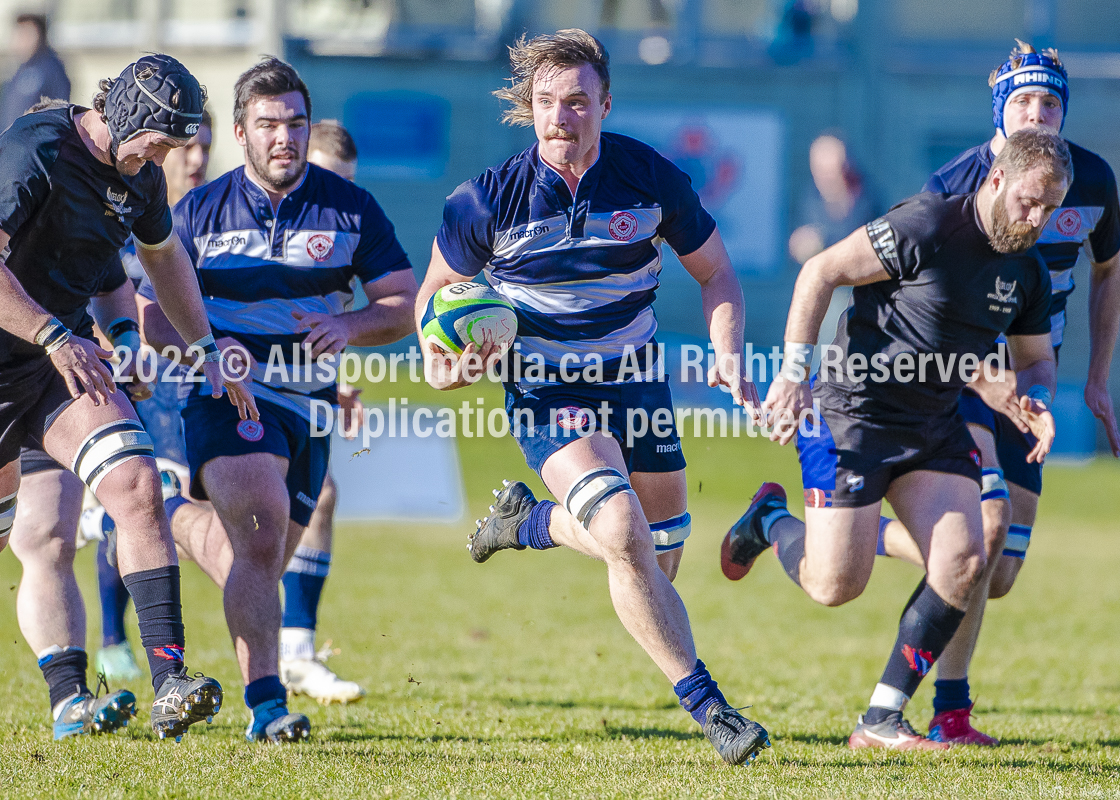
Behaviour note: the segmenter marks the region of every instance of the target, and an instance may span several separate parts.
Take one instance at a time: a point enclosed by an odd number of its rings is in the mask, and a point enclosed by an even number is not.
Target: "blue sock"
[[[674,691],[678,697],[681,705],[694,719],[697,723],[703,726],[707,720],[708,710],[715,705],[720,705],[726,702],[716,683],[712,678],[701,660],[697,660],[694,670],[674,686]]]
[[[123,581],[117,568],[109,564],[106,555],[109,544],[105,539],[98,543],[96,554],[97,578],[101,609],[102,647],[119,644],[126,640],[124,615],[130,598],[129,592]]]
[[[876,555],[881,556],[885,556],[887,555],[885,547],[885,533],[886,529],[893,519],[881,515],[879,523],[879,529],[876,552]]]
[[[949,711],[967,708],[971,705],[969,684],[967,678],[956,680],[943,680],[939,679],[934,681],[935,693],[933,701],[934,715]]]
[[[164,500],[165,512],[169,522],[177,510],[184,505],[190,504],[189,500],[181,495],[177,494]]]
[[[245,687],[244,698],[246,706],[253,708],[263,703],[278,700],[286,707],[287,691],[277,675],[271,675],[252,681]]]
[[[284,603],[282,621],[282,627],[315,630],[317,625],[317,611],[325,581],[329,573],[331,558],[330,553],[309,547],[298,546],[281,580],[284,590]]]
[[[529,515],[521,524],[518,529],[518,540],[521,545],[540,550],[550,549],[558,546],[551,539],[548,529],[553,509],[557,507],[557,503],[547,500],[543,500],[533,507]]]

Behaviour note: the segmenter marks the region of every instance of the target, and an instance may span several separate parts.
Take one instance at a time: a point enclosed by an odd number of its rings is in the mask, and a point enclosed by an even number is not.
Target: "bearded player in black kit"
[[[255,403],[240,382],[225,382],[190,261],[173,231],[161,163],[171,149],[183,146],[198,131],[206,92],[181,63],[165,55],[149,55],[128,66],[117,79],[103,81],[92,110],[72,105],[21,116],[0,138],[0,417],[0,548],[11,528],[20,476],[19,453],[23,443],[41,449],[76,473],[111,512],[119,528],[119,567],[134,601],[155,690],[151,725],[160,738],[179,738],[189,726],[218,712],[223,694],[217,681],[201,675],[189,676],[183,661],[184,637],[176,553],[163,506],[151,441],[102,360],[112,355],[93,343],[89,299],[115,291],[127,280],[118,253],[131,235],[137,240],[140,258],[184,340],[192,343],[214,395],[221,396],[223,383],[243,416],[256,416]],[[135,700],[128,691],[95,698],[86,684],[87,657],[80,643],[59,641],[36,653],[51,695],[55,737],[116,731],[135,713]],[[111,329],[136,328],[133,319],[111,321]]]

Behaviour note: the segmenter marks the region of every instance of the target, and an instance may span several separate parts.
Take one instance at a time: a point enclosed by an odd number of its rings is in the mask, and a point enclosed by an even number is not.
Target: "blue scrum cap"
[[[1062,127],[1068,112],[1068,76],[1055,51],[1051,49],[1038,53],[1029,45],[1017,40],[1018,44],[1007,61],[994,72],[990,79],[992,90],[993,114],[995,127],[1006,135],[1003,126],[1003,119],[1005,106],[1013,97],[1024,92],[1044,90],[1054,95],[1062,102]]]

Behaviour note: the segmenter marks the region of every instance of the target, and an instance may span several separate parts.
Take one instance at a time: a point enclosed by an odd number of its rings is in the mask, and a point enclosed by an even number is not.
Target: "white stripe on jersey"
[[[585,218],[584,237],[577,239],[568,238],[567,216],[557,216],[514,227],[499,234],[492,243],[493,261],[503,261],[531,255],[538,255],[581,248],[627,245],[655,238],[662,214],[661,207],[625,209],[619,211],[588,213]],[[616,238],[610,234],[611,221],[622,212],[632,215],[636,223],[636,229],[624,239]]]
[[[522,354],[535,352],[542,355],[547,365],[559,365],[565,353],[573,353],[582,359],[584,355],[598,352],[605,361],[621,357],[627,345],[638,349],[652,338],[656,329],[656,319],[652,308],[647,307],[628,325],[603,338],[571,341],[558,341],[536,337],[518,337]]]
[[[658,278],[661,267],[660,257],[656,257],[644,267],[631,273],[618,273],[600,278],[559,283],[531,284],[521,284],[496,280],[489,268],[485,271],[485,279],[503,298],[516,306],[539,312],[557,314],[572,313],[603,306],[622,300],[631,293],[657,289],[659,282]]]

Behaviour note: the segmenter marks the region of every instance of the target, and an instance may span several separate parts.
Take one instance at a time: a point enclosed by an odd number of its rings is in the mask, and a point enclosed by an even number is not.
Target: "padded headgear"
[[[1062,105],[1062,128],[1068,111],[1068,75],[1063,65],[1049,52],[1040,53],[1034,52],[1021,53],[1015,52],[995,73],[992,79],[992,94],[994,126],[1006,136],[1003,124],[1004,109],[1012,97],[1025,91],[1045,90],[1058,97]]]
[[[105,119],[111,135],[114,156],[119,145],[144,132],[155,132],[177,139],[189,139],[197,133],[202,120],[206,91],[184,65],[170,56],[159,54],[147,55],[125,68],[108,90],[105,107]]]

